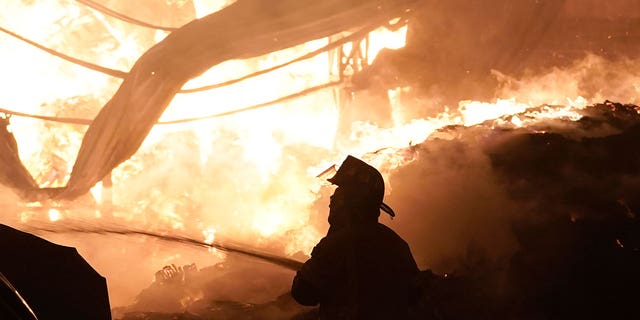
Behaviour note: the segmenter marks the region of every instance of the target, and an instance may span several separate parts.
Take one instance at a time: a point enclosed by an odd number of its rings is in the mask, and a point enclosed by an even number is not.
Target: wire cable
[[[87,0],[75,0],[79,3],[98,11],[107,15],[129,23],[140,26],[149,28],[156,29],[168,32],[172,32],[178,29],[174,27],[166,27],[148,23],[131,17],[110,9],[104,6],[93,1]]]
[[[37,48],[57,57],[61,58],[69,62],[76,64],[94,71],[100,72],[117,78],[125,78],[128,73],[123,71],[108,68],[72,57],[49,48],[36,42],[23,37],[11,31],[0,26],[0,31]]]
[[[211,85],[195,88],[179,90],[178,93],[193,93],[206,91],[230,85],[274,71],[283,68],[292,64],[312,58],[324,52],[326,52],[364,36],[374,28],[368,27],[360,30],[350,35],[328,44],[316,50],[281,64],[240,77],[235,79]],[[34,41],[30,40],[0,26],[1,31],[15,38],[33,46],[50,54],[70,62],[101,73],[118,78],[124,79],[128,73],[120,70],[112,69],[88,62],[80,59],[74,58],[58,51],[49,48]]]
[[[210,119],[222,117],[262,108],[281,103],[307,95],[321,90],[340,85],[342,81],[335,81],[308,88],[295,93],[266,102],[242,108],[224,112],[211,115],[167,121],[160,121],[155,124],[162,125],[166,125],[177,124],[200,121]],[[8,115],[31,118],[49,121],[69,124],[90,125],[93,121],[90,119],[62,117],[38,115],[26,113],[0,108],[0,112]]]
[[[337,40],[326,45],[314,51],[308,53],[299,57],[281,64],[262,70],[253,73],[234,79],[216,84],[199,87],[198,88],[184,89],[180,90],[179,93],[190,93],[204,91],[234,84],[251,78],[277,70],[298,62],[312,58],[320,54],[331,50],[350,42],[358,39],[364,36],[373,30],[374,28],[370,26],[362,29],[350,35]]]
[[[266,102],[243,108],[233,110],[212,115],[168,121],[158,122],[158,124],[175,124],[199,121],[209,119],[217,118],[262,108],[304,96],[321,90],[340,85],[342,81],[333,81],[320,85],[308,88],[290,95],[285,96],[271,101]]]

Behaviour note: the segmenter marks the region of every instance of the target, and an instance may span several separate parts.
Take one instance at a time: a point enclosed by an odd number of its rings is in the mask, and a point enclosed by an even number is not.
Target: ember
[[[1,76],[0,117],[0,222],[74,248],[107,280],[113,319],[284,318],[314,316],[316,310],[299,307],[288,295],[293,274],[328,228],[326,206],[332,187],[325,180],[347,154],[357,155],[380,170],[388,183],[386,198],[397,213],[395,220],[381,219],[407,240],[419,265],[426,294],[411,316],[415,318],[627,318],[637,316],[631,291],[640,284],[639,194],[640,88],[640,16],[633,0],[613,0],[606,6],[595,0],[527,1],[490,0],[485,2],[412,0],[369,1],[243,0],[135,1],[46,0],[0,3]]]

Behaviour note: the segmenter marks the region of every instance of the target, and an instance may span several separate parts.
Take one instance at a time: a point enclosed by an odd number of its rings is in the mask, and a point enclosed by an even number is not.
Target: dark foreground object
[[[52,319],[80,319],[111,320],[111,314],[106,282],[105,278],[96,272],[79,254],[75,248],[58,245],[28,233],[23,232],[4,225],[0,225],[0,271],[11,283],[30,306],[38,318],[43,320]]]

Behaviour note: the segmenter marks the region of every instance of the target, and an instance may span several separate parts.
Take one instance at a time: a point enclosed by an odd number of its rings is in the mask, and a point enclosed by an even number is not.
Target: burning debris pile
[[[423,199],[411,202],[408,190],[396,187],[394,193],[402,195],[395,202],[409,202],[413,208],[401,206],[413,228],[422,229],[423,233],[411,232],[408,241],[422,245],[412,248],[419,252],[448,247],[442,241],[460,241],[461,236],[453,236],[447,233],[471,232],[461,238],[469,242],[462,243],[450,262],[433,266],[446,276],[438,277],[427,272],[428,283],[423,311],[438,319],[499,319],[598,318],[623,319],[639,316],[633,302],[640,280],[637,270],[640,265],[640,220],[638,216],[640,188],[640,176],[638,143],[640,136],[640,109],[636,106],[607,102],[588,107],[579,112],[582,117],[577,121],[559,118],[542,121],[526,127],[516,128],[512,126],[516,118],[526,119],[526,114],[512,116],[466,128],[456,127],[444,130],[442,139],[430,139],[415,148],[419,155],[414,163],[397,171],[392,177],[397,182],[424,180],[420,185],[408,184],[412,189],[424,187]],[[444,175],[468,173],[472,171],[490,171],[489,182],[466,182],[454,179],[455,188],[465,188],[446,201],[473,201],[467,204],[446,206],[441,213],[430,183],[438,183],[440,173],[434,171],[443,161],[457,169]],[[478,178],[475,172],[469,179]],[[481,190],[479,186],[495,190]],[[480,194],[479,198],[468,193]]]

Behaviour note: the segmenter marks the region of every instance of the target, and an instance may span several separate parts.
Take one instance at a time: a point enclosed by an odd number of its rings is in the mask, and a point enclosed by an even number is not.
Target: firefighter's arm
[[[317,305],[320,301],[318,291],[312,284],[301,276],[300,272],[297,272],[295,277],[294,277],[291,289],[291,294],[294,299],[300,304],[306,306],[313,306]]]
[[[291,293],[294,299],[299,303],[303,305],[310,306],[316,305],[321,302],[323,298],[334,284],[336,280],[340,258],[339,250],[336,250],[333,239],[325,237],[314,248],[311,254],[311,258],[306,262],[296,274],[292,284]]]

